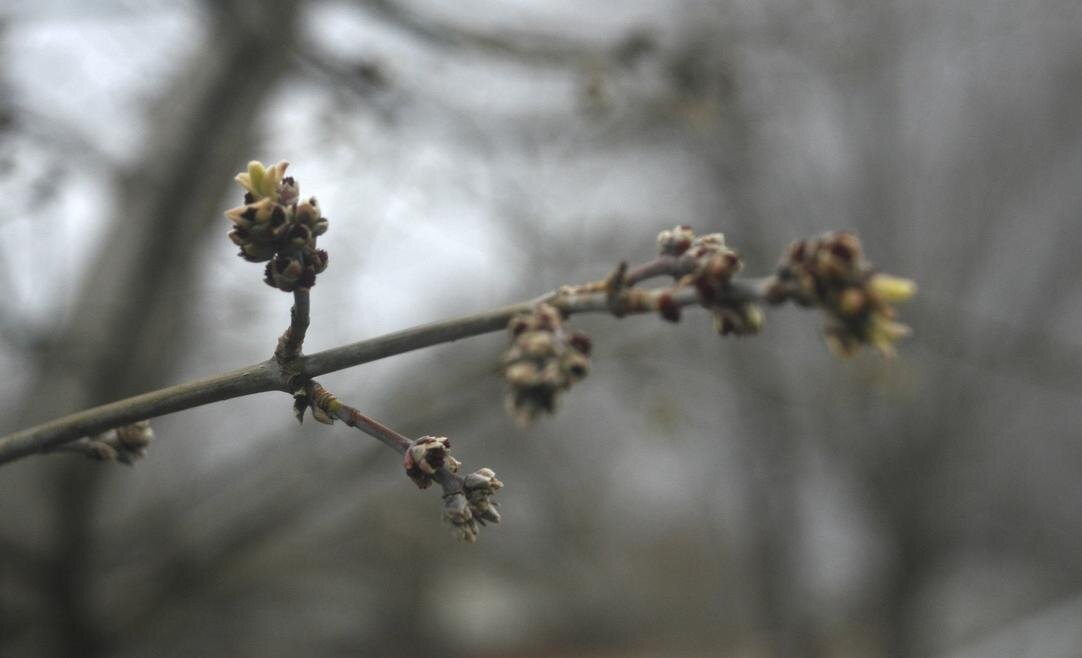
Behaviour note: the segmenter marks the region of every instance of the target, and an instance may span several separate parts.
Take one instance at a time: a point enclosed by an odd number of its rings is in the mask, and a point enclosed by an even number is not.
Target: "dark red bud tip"
[[[716,290],[712,283],[709,282],[706,277],[699,275],[694,280],[694,284],[698,292],[701,301],[705,303],[714,300],[716,295]]]
[[[669,293],[663,293],[658,300],[658,310],[661,317],[667,321],[675,323],[680,321],[680,307],[674,301]]]
[[[806,241],[801,240],[801,241],[794,243],[791,247],[789,256],[790,260],[798,262],[804,260],[806,253],[807,245]]]
[[[852,262],[855,254],[852,246],[844,242],[837,241],[839,242],[833,242],[830,246],[830,250],[833,255],[846,262]]]
[[[579,352],[587,356],[590,354],[592,347],[592,340],[586,334],[579,332],[573,332],[568,340],[568,343]]]
[[[787,292],[784,286],[778,281],[774,281],[768,286],[765,294],[765,298],[768,303],[777,304],[784,302],[787,298]]]
[[[271,213],[271,226],[276,227],[282,225],[286,220],[285,209],[280,205],[276,204]]]
[[[517,337],[528,329],[529,325],[529,322],[527,318],[523,316],[517,316],[511,319],[509,327],[511,333],[513,337]]]

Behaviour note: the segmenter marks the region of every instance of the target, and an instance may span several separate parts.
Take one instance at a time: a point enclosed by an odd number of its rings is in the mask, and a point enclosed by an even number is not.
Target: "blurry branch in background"
[[[114,174],[119,169],[119,164],[114,157],[101,148],[98,142],[70,122],[62,121],[24,105],[13,98],[4,106],[0,106],[0,134],[5,130],[17,131],[20,136],[39,143],[48,151],[55,152],[58,163],[69,164],[77,161],[98,173],[107,175]],[[54,181],[49,180],[48,185],[52,186]]]
[[[75,451],[103,460],[129,463],[142,456],[152,434],[144,419],[253,393],[277,390],[292,394],[298,422],[309,409],[316,420],[330,425],[337,419],[375,438],[402,455],[406,474],[422,489],[439,482],[445,498],[444,518],[462,540],[475,541],[479,525],[500,520],[491,496],[503,485],[487,467],[462,477],[446,437],[426,436],[413,440],[340,401],[312,378],[381,358],[484,333],[508,329],[513,343],[502,359],[508,410],[521,425],[556,409],[557,398],[588,373],[591,339],[566,327],[563,320],[577,313],[602,312],[618,317],[655,313],[668,322],[679,322],[684,308],[697,305],[711,312],[715,330],[721,335],[756,335],[764,322],[759,303],[777,305],[790,301],[800,306],[821,308],[826,318],[824,334],[831,351],[846,357],[867,344],[892,357],[896,341],[908,334],[908,328],[895,321],[894,303],[907,300],[916,291],[912,281],[876,272],[866,260],[855,235],[836,232],[790,244],[775,274],[757,279],[735,278],[744,262],[719,233],[698,235],[683,225],[659,233],[657,258],[633,268],[622,262],[603,280],[563,287],[540,298],[487,312],[418,327],[306,356],[301,352],[309,324],[310,290],[329,262],[327,252],[317,247],[317,239],[329,226],[315,197],[301,198],[297,181],[286,174],[287,162],[268,167],[253,161],[236,179],[245,189],[244,204],[225,213],[234,225],[229,235],[246,261],[265,262],[264,282],[295,297],[290,322],[270,360],[237,371],[104,405],[0,438],[0,464],[43,451]],[[670,278],[673,284],[649,289],[637,285],[656,278]]]
[[[318,481],[296,468],[298,456],[293,450],[274,456],[275,466],[240,474],[231,466],[221,467],[200,490],[213,492],[200,500],[163,498],[147,509],[156,510],[133,520],[123,540],[110,544],[106,552],[114,561],[114,565],[139,565],[134,586],[126,588],[123,601],[115,610],[122,621],[114,626],[117,636],[144,633],[155,624],[161,624],[184,600],[197,594],[210,583],[218,583],[241,570],[263,546],[282,544],[312,520],[314,510],[327,508],[329,496],[343,492],[329,484],[364,478],[381,463],[376,452],[369,452],[323,463]],[[163,539],[171,544],[192,548],[178,551],[156,551],[153,547]]]
[[[517,32],[500,34],[429,17],[398,2],[387,0],[358,0],[357,5],[379,20],[425,42],[442,47],[476,52],[480,54],[514,59],[526,63],[558,66],[603,58],[607,53],[592,43],[573,40],[554,34],[534,34]]]

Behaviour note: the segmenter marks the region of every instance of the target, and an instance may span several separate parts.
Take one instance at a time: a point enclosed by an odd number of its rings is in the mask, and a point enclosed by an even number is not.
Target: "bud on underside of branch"
[[[516,316],[508,323],[513,343],[503,356],[503,374],[508,387],[506,404],[509,411],[520,425],[526,425],[542,413],[555,411],[558,395],[589,374],[591,341],[585,334],[569,330],[565,327],[559,310],[548,304],[538,304],[532,312]]]

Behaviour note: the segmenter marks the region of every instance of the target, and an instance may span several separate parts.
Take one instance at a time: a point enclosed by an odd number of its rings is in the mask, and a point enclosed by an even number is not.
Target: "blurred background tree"
[[[0,469],[0,655],[368,655],[1077,656],[1082,650],[1082,452],[1078,439],[1082,346],[1078,342],[1082,149],[1082,6],[1075,2],[787,2],[520,2],[402,0],[136,3],[110,2],[13,2],[0,9],[0,186],[9,209],[0,220],[0,272],[8,298],[0,317],[2,432],[92,404],[267,358],[287,320],[289,302],[234,257],[222,211],[237,201],[229,178],[250,159],[287,159],[331,219],[331,266],[314,289],[308,351],[530,297],[562,283],[600,278],[619,259],[648,257],[656,231],[679,223],[726,234],[753,274],[769,272],[789,240],[839,228],[857,230],[878,266],[919,279],[922,294],[903,311],[917,332],[891,364],[870,354],[842,363],[830,358],[808,313],[774,311],[758,339],[718,339],[705,314],[687,313],[683,323],[576,318],[595,338],[594,371],[556,415],[520,432],[499,408],[501,335],[441,346],[323,378],[342,397],[409,434],[448,434],[464,461],[492,466],[505,482],[502,524],[473,546],[456,544],[437,524],[438,509],[402,476],[395,454],[343,428],[297,427],[283,396],[253,396],[160,419],[151,456],[129,471],[70,457],[32,458]]]

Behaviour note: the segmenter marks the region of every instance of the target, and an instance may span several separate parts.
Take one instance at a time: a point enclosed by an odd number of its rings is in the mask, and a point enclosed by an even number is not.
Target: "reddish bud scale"
[[[701,303],[706,304],[713,302],[716,299],[717,291],[713,284],[704,276],[699,275],[694,278],[693,282],[698,293]]]
[[[590,354],[592,347],[592,341],[586,333],[578,332],[571,332],[568,338],[568,343],[579,352],[587,356]]]
[[[664,292],[658,298],[658,311],[662,318],[669,322],[676,323],[680,321],[680,307],[674,301],[670,293]]]

